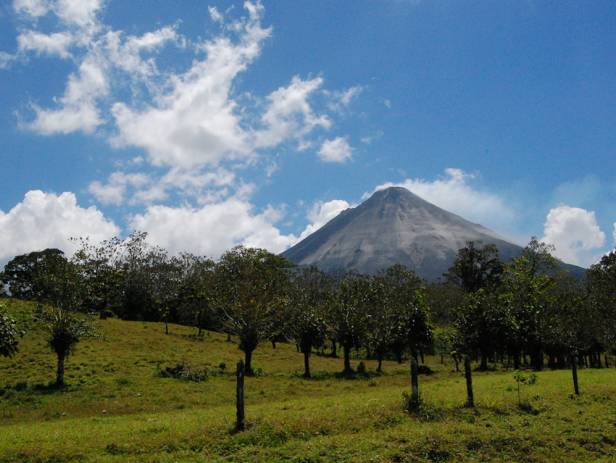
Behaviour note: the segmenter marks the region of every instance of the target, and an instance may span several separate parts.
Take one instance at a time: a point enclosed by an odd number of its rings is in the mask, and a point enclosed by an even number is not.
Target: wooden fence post
[[[236,385],[236,431],[244,431],[245,427],[244,395],[244,374],[245,376],[244,364],[241,359],[237,364],[236,376],[237,380]]]
[[[464,366],[466,382],[467,394],[467,402],[465,406],[473,408],[474,406],[474,398],[472,382],[472,376],[470,356],[465,354],[464,361]]]
[[[419,409],[419,396],[418,373],[418,364],[417,360],[416,355],[411,355],[411,363],[410,367],[411,381],[411,395],[409,405],[409,410],[412,411]]]

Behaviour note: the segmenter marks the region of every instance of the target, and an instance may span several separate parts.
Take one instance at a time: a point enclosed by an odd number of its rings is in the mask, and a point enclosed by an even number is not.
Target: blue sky
[[[442,207],[487,226],[523,245],[533,234],[554,245],[559,258],[587,266],[616,244],[616,7],[613,2],[373,0],[347,2],[313,1],[247,3],[190,1],[16,0],[0,4],[0,261],[33,249],[55,246],[72,251],[71,236],[90,235],[95,241],[139,229],[149,232],[150,240],[175,252],[188,251],[214,256],[239,242],[279,252],[385,184],[400,184]]]

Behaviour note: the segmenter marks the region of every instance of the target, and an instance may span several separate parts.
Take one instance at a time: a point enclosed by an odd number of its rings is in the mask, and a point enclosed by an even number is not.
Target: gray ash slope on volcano
[[[428,281],[434,281],[442,277],[454,261],[458,251],[470,241],[496,245],[502,260],[507,261],[523,252],[521,247],[506,241],[496,233],[480,225],[468,221],[457,215],[442,209],[426,201],[402,187],[391,187],[376,192],[359,206],[345,210],[318,230],[284,252],[283,256],[296,264],[304,266],[313,265],[328,273],[344,273],[352,271],[367,274],[373,274],[396,263],[401,263]],[[577,275],[583,273],[583,269],[565,264],[566,269]]]

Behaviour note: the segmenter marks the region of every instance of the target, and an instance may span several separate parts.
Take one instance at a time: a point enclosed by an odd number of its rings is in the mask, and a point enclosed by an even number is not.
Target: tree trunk
[[[338,356],[337,353],[337,345],[335,340],[332,340],[332,351],[331,356],[335,358]]]
[[[455,371],[458,372],[459,372],[459,362],[458,357],[456,354],[453,358],[455,365]]]
[[[168,335],[169,333],[168,321],[165,318],[164,324],[165,322],[165,334]]]
[[[64,387],[65,383],[64,379],[65,367],[65,355],[61,354],[57,354],[57,363],[56,386],[59,387]]]
[[[383,356],[380,352],[378,355],[377,353],[377,362],[378,360],[376,372],[381,373],[382,373],[382,364]]]
[[[416,355],[412,355],[410,364],[411,386],[411,395],[409,403],[409,411],[414,411],[418,409],[419,405],[419,396],[418,373],[418,364]]]
[[[575,394],[578,395],[580,394],[579,389],[578,377],[577,366],[575,355],[571,355],[571,364],[572,374],[574,389]]]
[[[520,359],[520,354],[521,353],[517,352],[513,355],[513,361],[514,369],[519,371],[521,362]]]
[[[343,345],[344,361],[344,367],[343,372],[344,374],[348,374],[352,373],[352,371],[350,363],[350,353],[351,347],[347,345]]]
[[[276,349],[276,342],[275,340],[271,340],[272,348],[275,349]]]
[[[251,364],[252,356],[252,350],[249,350],[245,351],[245,360],[244,371],[246,376],[252,376],[253,372]]]
[[[310,368],[309,357],[310,359],[310,350],[306,349],[305,349],[303,353],[304,357],[304,378],[309,378],[311,377]]]
[[[237,364],[236,377],[237,380],[236,385],[236,431],[244,431],[245,427],[244,393],[244,381],[245,367],[244,363],[240,360]]]
[[[467,354],[464,358],[464,366],[466,383],[467,395],[467,400],[466,407],[474,407],[474,398],[472,382],[472,374],[470,357]]]
[[[422,351],[420,351],[421,364],[425,364],[424,352]]]
[[[605,361],[605,367],[608,368],[609,368],[608,354],[606,352],[604,357]]]
[[[488,369],[488,357],[486,353],[482,352],[481,355],[480,370],[483,371],[487,371]]]

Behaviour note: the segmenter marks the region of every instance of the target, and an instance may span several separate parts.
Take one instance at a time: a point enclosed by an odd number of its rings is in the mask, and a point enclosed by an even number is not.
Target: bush
[[[188,365],[182,364],[177,364],[173,367],[167,367],[160,371],[160,376],[164,378],[173,378],[182,380],[186,381],[199,382],[207,381],[209,376],[207,369],[199,370],[195,370],[191,369]]]
[[[100,313],[100,318],[101,320],[105,320],[109,318],[115,318],[116,315],[115,314],[112,310],[108,309],[103,309]]]

